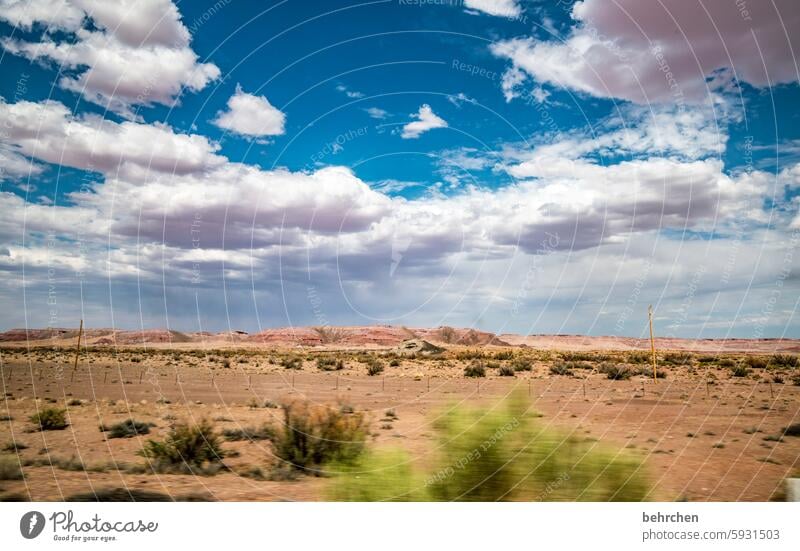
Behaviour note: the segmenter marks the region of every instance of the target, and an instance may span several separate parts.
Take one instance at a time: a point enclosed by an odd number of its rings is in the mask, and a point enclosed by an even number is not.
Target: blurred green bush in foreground
[[[436,445],[431,463],[424,468],[411,459],[404,451],[392,449],[366,452],[355,461],[338,469],[341,474],[331,481],[330,498],[339,501],[641,501],[647,497],[650,487],[641,458],[628,452],[614,449],[592,440],[583,440],[546,427],[529,408],[529,403],[519,393],[499,403],[492,409],[462,406],[452,407],[435,418]]]

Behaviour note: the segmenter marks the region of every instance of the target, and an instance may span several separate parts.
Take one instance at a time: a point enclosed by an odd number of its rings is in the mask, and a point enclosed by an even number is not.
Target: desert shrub
[[[693,355],[687,352],[676,352],[672,353],[668,353],[664,354],[662,361],[667,364],[676,365],[688,365],[692,363]]]
[[[606,375],[608,379],[615,380],[626,380],[630,378],[632,374],[631,370],[622,365],[616,364],[609,362],[604,362],[599,368],[599,372],[600,372]]]
[[[399,367],[401,364],[400,360],[399,360],[395,358],[390,361],[389,364],[390,367]]]
[[[78,399],[72,399],[68,401],[67,405],[73,407],[78,406],[82,406],[83,404],[82,400]]]
[[[267,440],[273,440],[276,435],[275,429],[269,425],[265,424],[260,427],[250,427],[223,429],[222,434],[227,441],[244,441]]]
[[[647,363],[651,361],[651,354],[644,352],[628,352],[625,357],[628,363],[637,364]]]
[[[336,371],[344,369],[344,362],[340,359],[333,357],[318,357],[316,361],[317,368],[323,371]]]
[[[568,363],[559,363],[551,366],[549,370],[552,375],[556,375],[571,376],[574,374]]]
[[[28,446],[21,442],[15,441],[8,441],[3,447],[1,451],[11,453],[17,453],[22,450],[28,449]]]
[[[321,474],[320,467],[326,464],[334,462],[345,464],[354,460],[363,450],[368,430],[368,422],[362,413],[344,413],[342,409],[319,405],[313,405],[304,401],[295,401],[283,405],[284,421],[283,429],[274,437],[275,456],[284,463],[283,467],[316,474]]]
[[[206,420],[202,420],[199,424],[191,426],[186,424],[177,424],[173,426],[164,441],[149,440],[139,454],[154,461],[156,468],[167,470],[183,466],[193,471],[207,463],[211,464],[219,462],[226,455],[225,451],[221,448],[219,435],[215,431],[213,425]]]
[[[466,377],[486,377],[486,372],[484,364],[480,361],[475,360],[463,370]]]
[[[783,434],[789,436],[800,437],[800,423],[795,423],[783,429]]]
[[[497,373],[501,376],[510,377],[514,377],[516,372],[515,371],[512,366],[502,365]]]
[[[652,366],[642,366],[634,371],[635,374],[651,378],[653,377],[653,370]],[[663,379],[667,377],[667,372],[663,370],[657,369],[656,372],[656,378]]]
[[[516,371],[526,371],[528,372],[532,370],[532,361],[528,358],[523,357],[519,357],[514,359],[511,363],[512,368]]]
[[[69,424],[67,420],[65,409],[51,408],[45,408],[40,410],[35,414],[29,417],[30,422],[34,424],[38,430],[46,431],[47,430],[64,430]]]
[[[280,359],[280,365],[286,369],[293,369],[297,370],[302,369],[302,359],[296,356],[287,356]]]
[[[391,502],[417,502],[430,500],[425,484],[424,476],[414,467],[407,453],[399,449],[385,449],[366,453],[355,463],[335,466],[339,474],[328,488],[328,496],[331,501],[370,502],[382,501]]]
[[[150,423],[137,421],[133,419],[129,419],[108,427],[109,438],[130,438],[139,435],[149,434],[152,425]]]
[[[721,367],[728,368],[732,368],[736,366],[737,365],[735,361],[733,359],[729,358],[723,358],[718,361],[718,365]]]
[[[748,367],[752,369],[764,369],[767,367],[768,363],[767,359],[762,357],[756,356],[749,356],[744,359],[744,364]]]
[[[774,384],[784,384],[784,378],[780,375],[775,375],[772,380]]]
[[[512,351],[507,350],[503,350],[503,351],[496,352],[493,357],[496,360],[504,361],[513,359],[514,355]]]
[[[490,361],[486,362],[486,367],[489,369],[500,369],[502,365],[500,362],[494,361]]]
[[[0,480],[6,481],[9,480],[19,480],[23,479],[23,474],[20,465],[19,459],[15,456],[0,456]]]
[[[467,350],[456,353],[455,357],[459,360],[482,360],[486,358],[486,354],[480,350]]]
[[[713,363],[717,361],[717,357],[716,356],[708,355],[697,356],[697,361],[700,363]]]
[[[750,369],[746,365],[738,364],[730,368],[731,374],[734,377],[746,377],[750,373]]]
[[[798,366],[798,356],[789,354],[775,354],[770,357],[769,362],[770,366],[779,367],[794,368]]]
[[[370,376],[374,376],[379,374],[384,371],[384,365],[382,361],[375,358],[371,358],[367,364],[367,374]]]
[[[365,455],[334,479],[331,490],[332,498],[343,501],[539,501],[638,501],[647,497],[650,487],[638,456],[567,436],[541,425],[521,394],[517,393],[493,408],[456,406],[437,415],[432,426],[436,434],[436,454],[427,468],[410,461],[402,452],[392,451]]]

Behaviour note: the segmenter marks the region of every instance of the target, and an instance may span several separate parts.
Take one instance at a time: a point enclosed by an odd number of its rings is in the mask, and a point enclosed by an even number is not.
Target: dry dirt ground
[[[675,364],[659,363],[667,378],[656,381],[640,373],[627,380],[611,380],[598,370],[602,365],[628,363],[629,369],[646,370],[647,361],[634,364],[625,352],[591,354],[573,366],[573,376],[553,375],[550,368],[571,358],[570,353],[490,346],[478,350],[461,347],[449,348],[440,359],[384,356],[385,372],[368,377],[363,352],[254,348],[205,349],[175,345],[147,348],[87,348],[81,352],[78,368],[73,372],[74,351],[66,347],[48,347],[22,343],[0,348],[4,401],[0,410],[0,443],[5,457],[20,458],[24,480],[0,480],[0,499],[62,500],[77,495],[119,488],[153,491],[177,499],[207,499],[228,501],[325,500],[328,477],[303,476],[295,480],[268,480],[251,474],[258,469],[267,474],[275,462],[268,440],[225,442],[224,447],[239,454],[224,461],[231,470],[211,476],[141,473],[129,468],[145,461],[136,453],[148,438],[162,439],[173,420],[211,420],[218,430],[258,425],[266,421],[281,425],[281,409],[263,406],[297,396],[314,402],[347,404],[371,417],[370,446],[398,446],[423,459],[434,451],[431,418],[448,405],[466,402],[490,405],[516,389],[528,396],[534,409],[543,414],[541,422],[582,438],[594,439],[645,455],[647,471],[655,487],[650,499],[664,500],[759,501],[780,498],[785,478],[800,469],[800,437],[778,436],[784,427],[800,422],[800,384],[797,367],[752,368],[744,377],[734,377],[732,367],[743,362],[742,354],[693,355]],[[70,426],[63,430],[34,432],[29,417],[41,407],[66,407]],[[112,440],[97,428],[131,418],[156,425],[148,436]],[[534,368],[511,377],[499,377],[495,355],[509,352],[531,358]],[[344,370],[321,372],[314,360],[321,355],[336,355],[344,360]],[[487,378],[465,378],[464,367],[476,361],[487,361]],[[291,355],[301,358],[301,369],[287,369],[280,363]],[[398,415],[396,421],[380,421],[390,408]],[[484,360],[474,360],[470,355],[487,356]]]

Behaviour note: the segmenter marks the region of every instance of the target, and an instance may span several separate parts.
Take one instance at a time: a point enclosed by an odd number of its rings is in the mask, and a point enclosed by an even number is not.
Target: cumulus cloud
[[[0,181],[27,176],[34,176],[39,174],[44,170],[41,166],[33,162],[13,149],[6,145],[0,144]]]
[[[81,27],[86,12],[72,2],[61,0],[41,0],[37,1],[23,0],[0,0],[0,18],[12,25],[25,30],[30,30],[36,25],[41,25],[51,30],[61,30],[74,31]]]
[[[793,54],[800,48],[797,33],[787,32],[800,26],[800,4],[791,0],[748,4],[746,15],[737,5],[726,0],[710,0],[703,3],[666,0],[655,5],[635,0],[621,0],[610,5],[602,0],[586,0],[575,3],[571,13],[576,24],[565,41],[544,41],[529,37],[498,41],[490,47],[495,56],[511,60],[511,70],[503,80],[505,97],[515,94],[520,84],[520,71],[537,82],[585,93],[598,97],[625,99],[640,104],[668,102],[702,102],[717,89],[727,87],[734,78],[758,87],[798,81],[798,74]]]
[[[477,11],[494,16],[511,17],[518,17],[522,11],[516,0],[464,0],[464,6],[468,9]]]
[[[419,109],[417,113],[413,115],[417,120],[410,122],[403,126],[401,137],[405,139],[416,139],[422,134],[433,129],[440,128],[445,128],[449,125],[445,120],[435,114],[429,105],[423,104]]]
[[[5,144],[16,152],[50,163],[63,165],[85,170],[110,174],[117,173],[129,178],[144,179],[150,173],[185,174],[203,171],[219,164],[224,160],[215,154],[219,146],[210,142],[204,136],[181,134],[164,124],[142,124],[129,121],[117,123],[94,116],[75,116],[61,103],[50,100],[39,103],[25,101],[9,104],[0,98],[0,117],[5,123]]]
[[[727,175],[718,155],[725,136],[704,116],[631,109],[625,113],[633,128],[610,120],[597,129],[593,139],[576,134],[550,135],[548,143],[500,152],[454,150],[444,156],[469,170],[504,169],[515,181],[496,190],[472,185],[453,195],[428,195],[412,200],[390,194],[405,183],[387,182],[372,188],[344,166],[310,172],[266,170],[225,159],[203,136],[181,134],[161,124],[115,123],[88,116],[74,116],[59,102],[0,104],[0,119],[10,121],[4,147],[27,158],[101,172],[105,179],[69,196],[65,206],[30,203],[11,193],[0,193],[0,239],[9,254],[0,255],[0,271],[16,273],[24,268],[28,286],[46,285],[48,269],[80,274],[88,280],[110,278],[119,285],[152,285],[153,293],[177,293],[197,276],[212,294],[219,293],[222,277],[232,300],[242,301],[244,292],[259,292],[259,302],[281,311],[283,293],[307,295],[310,284],[323,295],[337,324],[356,308],[367,315],[403,317],[411,308],[423,308],[414,322],[438,324],[444,311],[450,323],[472,324],[475,312],[488,308],[501,321],[515,304],[532,308],[550,293],[562,301],[576,300],[574,293],[591,276],[593,285],[580,298],[604,300],[603,291],[621,293],[612,278],[623,264],[649,262],[669,267],[669,262],[694,261],[682,248],[659,244],[658,255],[678,251],[677,257],[654,259],[646,246],[667,231],[755,235],[769,225],[783,229],[791,224],[794,212],[765,211],[762,204],[781,186],[797,186],[799,168],[786,169],[777,176],[757,171]],[[730,281],[744,281],[756,271],[763,280],[769,268],[743,261],[731,270]],[[546,282],[530,281],[532,257],[538,257]],[[778,260],[783,251],[776,230],[769,230],[768,239]],[[605,165],[596,158],[610,151],[630,158]],[[665,285],[675,286],[692,276],[678,272]],[[722,238],[715,240],[713,267],[719,262]],[[287,319],[287,323],[314,323],[313,317]],[[699,255],[699,245],[685,248]],[[680,134],[697,134],[681,142]],[[43,235],[59,235],[54,243]],[[574,268],[564,274],[565,261]]]
[[[285,114],[275,107],[263,96],[258,96],[246,93],[242,89],[238,84],[235,93],[227,102],[227,110],[219,113],[212,123],[221,128],[248,137],[257,137],[281,135],[285,133]]]
[[[220,76],[219,68],[209,63],[199,63],[197,54],[189,47],[189,33],[181,21],[179,12],[171,0],[118,0],[110,1],[88,0],[70,0],[62,7],[49,14],[50,0],[34,0],[27,9],[16,2],[6,2],[0,8],[0,19],[29,28],[37,23],[68,31],[68,37],[45,32],[37,42],[6,38],[1,43],[8,52],[34,60],[56,62],[65,74],[58,83],[64,88],[82,94],[87,100],[100,104],[129,118],[135,118],[134,107],[155,104],[169,105],[176,101],[183,90],[198,91]]]

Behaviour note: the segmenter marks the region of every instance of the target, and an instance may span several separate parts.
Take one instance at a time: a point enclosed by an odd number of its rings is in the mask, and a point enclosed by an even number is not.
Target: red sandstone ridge
[[[267,329],[254,334],[234,330],[221,333],[197,332],[186,333],[163,329],[130,330],[110,329],[86,329],[83,334],[83,342],[88,346],[179,346],[184,348],[226,346],[258,347],[391,348],[395,348],[412,339],[418,339],[441,346],[465,346],[469,347],[508,346],[558,350],[649,350],[649,340],[627,337],[564,335],[535,335],[495,334],[479,330],[447,327],[427,328],[412,328],[401,326],[379,325],[375,326],[317,327],[290,327]],[[656,347],[660,350],[679,350],[703,353],[800,353],[800,339],[686,339],[656,338]],[[77,341],[78,330],[74,328],[48,328],[44,329],[13,329],[0,334],[0,343],[45,346],[73,346]]]

